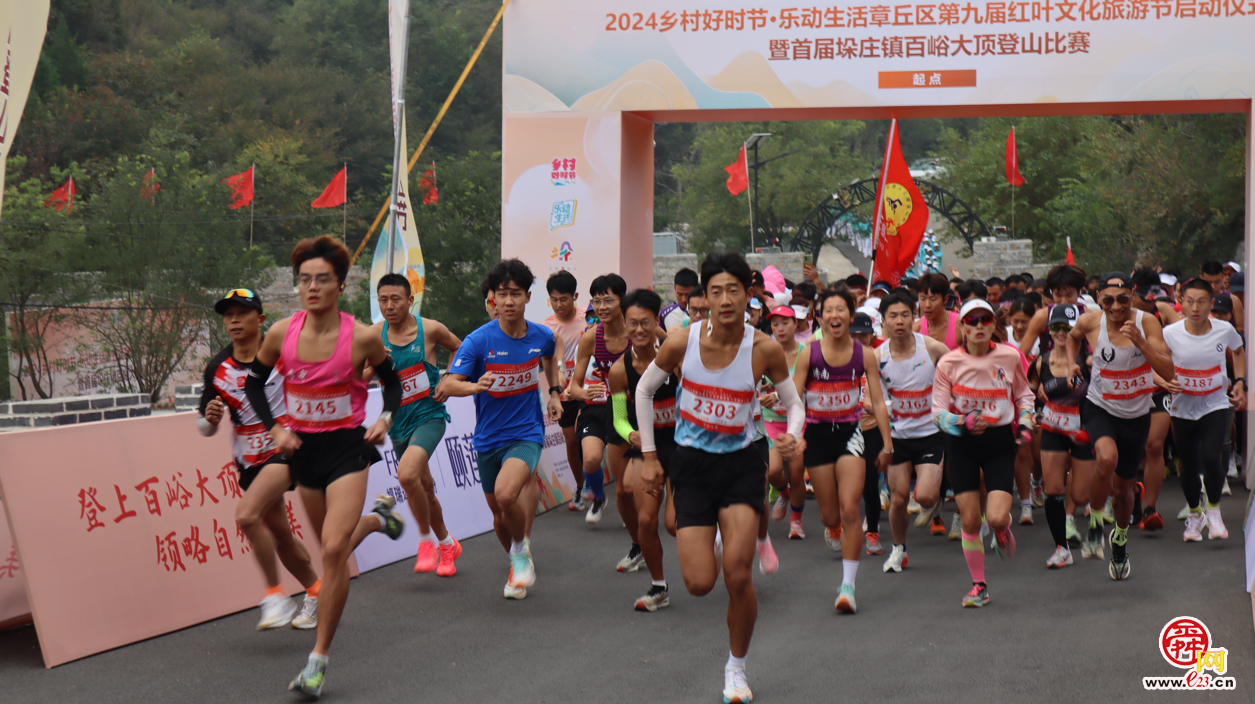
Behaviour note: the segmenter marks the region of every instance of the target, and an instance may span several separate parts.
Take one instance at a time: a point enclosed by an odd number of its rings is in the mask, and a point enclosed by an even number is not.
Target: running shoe
[[[415,573],[424,573],[436,571],[438,564],[438,543],[431,541],[421,540],[418,547],[417,560],[414,569]]]
[[[1233,495],[1229,485],[1228,479],[1226,478],[1223,485],[1222,490],[1222,495],[1228,496]]]
[[[884,553],[880,542],[879,534],[876,532],[869,532],[865,534],[865,550],[868,555],[879,555]]]
[[[637,572],[644,563],[644,558],[639,545],[633,544],[630,549],[629,553],[618,563],[616,570],[622,573]]]
[[[317,622],[318,599],[305,595],[300,613],[292,620],[291,624],[293,628],[301,630],[311,630],[316,628]]]
[[[1016,540],[1009,526],[1001,532],[995,531],[994,536],[994,548],[1001,560],[1008,561],[1014,557],[1016,550]]]
[[[932,521],[934,516],[937,516],[940,509],[940,501],[931,507],[925,509],[921,506],[914,523],[916,527],[921,528],[929,526]]]
[[[1133,504],[1131,516],[1131,524],[1140,525],[1144,517],[1144,509],[1142,503],[1143,498],[1145,494],[1145,489],[1142,482],[1134,482],[1133,489]]]
[[[891,497],[889,491],[882,489],[879,493],[880,502],[882,511],[888,511],[890,506],[890,501]]]
[[[526,589],[533,586],[536,578],[533,561],[530,556],[525,552],[519,552],[510,554],[511,564],[511,583],[518,587]]]
[[[757,544],[756,548],[759,564],[760,573],[764,575],[772,575],[779,569],[778,557],[768,535],[761,543]]]
[[[987,587],[983,585],[974,583],[961,602],[963,607],[980,608],[989,603],[989,597]]]
[[[780,495],[773,504],[772,508],[771,519],[774,521],[780,521],[784,519],[790,510],[788,497]]]
[[[716,579],[717,581],[722,568],[723,556],[723,545],[721,535],[721,533],[717,530],[713,547],[716,570]]]
[[[401,517],[393,513],[391,509],[395,506],[395,499],[391,496],[384,494],[379,494],[376,499],[372,512],[378,515],[383,522],[381,531],[392,540],[397,540],[404,531],[404,522]]]
[[[1191,510],[1187,503],[1178,513],[1177,516],[1177,520],[1183,521],[1187,519],[1191,513]]]
[[[1222,539],[1227,539],[1229,534],[1224,524],[1219,507],[1208,507],[1205,512],[1209,540]]]
[[[923,510],[921,505],[916,500],[914,490],[909,494],[909,498],[907,506],[907,510],[908,514],[915,515],[920,514]]]
[[[266,595],[260,603],[261,618],[256,627],[258,631],[281,628],[289,625],[298,611],[298,607],[295,601],[284,595],[278,594]]]
[[[1185,520],[1185,526],[1182,539],[1186,542],[1198,542],[1202,541],[1202,530],[1206,522],[1206,517],[1202,514],[1195,514],[1191,513]]]
[[[1154,507],[1146,507],[1141,524],[1142,529],[1149,531],[1163,530],[1164,526],[1163,519]]]
[[[1103,519],[1105,523],[1114,525],[1116,521],[1114,511],[1113,498],[1109,497],[1103,509]]]
[[[1044,485],[1035,480],[1031,480],[1031,486],[1030,499],[1033,507],[1038,508],[1043,508],[1045,502]]]
[[[1030,505],[1021,507],[1021,512],[1019,520],[1019,525],[1033,525],[1034,521],[1032,513],[1032,505]]]
[[[1077,531],[1075,516],[1067,515],[1065,522],[1065,533],[1066,539],[1070,548],[1079,548],[1081,545],[1081,537],[1078,530]]]
[[[1047,561],[1046,565],[1048,569],[1056,569],[1073,564],[1073,558],[1070,549],[1066,546],[1057,546],[1053,553]]]
[[[528,556],[529,558],[533,555],[530,550],[530,538],[525,536],[523,543],[524,551]]]
[[[853,584],[849,584],[843,582],[840,587],[838,596],[835,603],[835,608],[837,612],[853,614],[856,613],[855,588]]]
[[[655,585],[651,585],[649,592],[636,600],[634,608],[638,611],[656,612],[660,608],[664,608],[669,606],[669,594],[666,587]]]
[[[1104,558],[1104,550],[1103,545],[1104,537],[1100,531],[1091,531],[1082,545],[1082,558],[1095,558],[1100,560]]]
[[[604,508],[606,503],[604,499],[593,499],[589,505],[587,511],[585,518],[586,524],[597,524],[601,522]]]
[[[882,570],[887,573],[891,571],[898,573],[908,564],[908,556],[904,545],[893,545],[890,556],[885,562]]]
[[[572,498],[567,507],[569,511],[586,511],[586,503],[582,491],[580,491]]]
[[[841,536],[842,526],[838,525],[835,529],[825,529],[824,534],[825,542],[832,552],[841,552]]]
[[[723,703],[728,704],[748,704],[753,701],[753,696],[748,684],[744,669],[740,668],[725,668],[725,686],[723,692]]]
[[[944,496],[944,500],[947,502],[952,502],[955,500],[955,496],[952,487],[951,489],[947,489]]]
[[[805,539],[806,536],[801,521],[794,520],[790,522],[789,540],[800,540]]]
[[[814,497],[814,489],[808,477],[805,481],[805,486],[808,499]]]
[[[446,577],[454,576],[457,572],[456,565],[456,561],[462,553],[462,547],[459,540],[453,539],[452,545],[441,545],[439,549],[440,553],[439,563],[436,569],[437,576]]]
[[[930,531],[932,535],[937,536],[945,535],[947,532],[944,522],[940,515],[934,515],[931,522]]]
[[[1109,564],[1109,573],[1112,579],[1118,581],[1126,579],[1129,577],[1131,570],[1131,561],[1127,552],[1121,561],[1113,554]]]
[[[948,535],[948,539],[952,541],[959,540],[962,538],[962,524],[960,514],[954,513]]]
[[[1240,461],[1235,452],[1230,455],[1228,468],[1226,476],[1229,478],[1239,478],[1239,469]]]
[[[524,599],[527,595],[527,589],[525,588],[514,586],[512,582],[513,578],[512,570],[511,573],[505,586],[503,595],[505,599],[518,600]]]
[[[289,691],[299,691],[309,697],[316,699],[320,697],[325,675],[326,659],[315,659],[311,657],[306,666],[292,681],[288,686]]]

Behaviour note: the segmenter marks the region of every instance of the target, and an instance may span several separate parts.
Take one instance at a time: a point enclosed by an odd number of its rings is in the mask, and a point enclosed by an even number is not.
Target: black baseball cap
[[[871,317],[867,313],[859,312],[855,312],[850,329],[851,334],[874,334],[874,329]]]
[[[1108,271],[1100,280],[1100,289],[1115,286],[1121,288],[1131,289],[1128,275],[1120,271]]]
[[[1050,314],[1048,320],[1048,325],[1053,325],[1057,323],[1063,323],[1074,327],[1081,314],[1081,312],[1077,306],[1060,304],[1051,308]]]
[[[1221,293],[1223,294],[1217,294],[1214,299],[1212,312],[1227,313],[1233,313],[1233,304],[1232,299],[1229,295]]]
[[[214,309],[217,314],[223,315],[229,306],[234,305],[238,305],[253,309],[260,313],[264,313],[263,305],[260,296],[251,289],[243,288],[236,288],[226,293],[223,298],[216,302]]]

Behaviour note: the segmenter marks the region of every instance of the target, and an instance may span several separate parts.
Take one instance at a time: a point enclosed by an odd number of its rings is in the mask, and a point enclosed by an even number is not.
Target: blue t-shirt
[[[522,440],[544,444],[543,409],[539,392],[542,373],[540,358],[555,355],[555,340],[553,332],[547,327],[528,321],[526,335],[518,340],[505,334],[496,320],[480,327],[464,339],[451,369],[452,373],[463,375],[471,382],[476,382],[488,371],[497,377],[491,388],[474,396],[477,420],[473,444],[476,452],[485,452]]]

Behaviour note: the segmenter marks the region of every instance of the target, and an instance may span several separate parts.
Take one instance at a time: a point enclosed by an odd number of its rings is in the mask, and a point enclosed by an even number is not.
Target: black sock
[[[1047,495],[1045,501],[1045,512],[1048,525],[1052,536],[1057,546],[1066,546],[1066,506],[1065,495]]]

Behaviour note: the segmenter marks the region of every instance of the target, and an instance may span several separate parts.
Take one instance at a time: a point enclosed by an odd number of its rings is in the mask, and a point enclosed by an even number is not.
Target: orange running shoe
[[[440,557],[439,564],[436,569],[436,575],[443,577],[447,577],[454,576],[457,572],[455,563],[462,553],[462,547],[459,541],[453,539],[452,545],[444,546],[440,545]]]
[[[435,571],[437,567],[438,556],[437,555],[437,543],[426,540],[420,540],[417,555],[417,560],[414,569],[415,573],[426,573]]]
[[[930,531],[932,535],[946,535],[947,530],[943,520],[938,511],[938,515],[933,516],[930,527]]]

